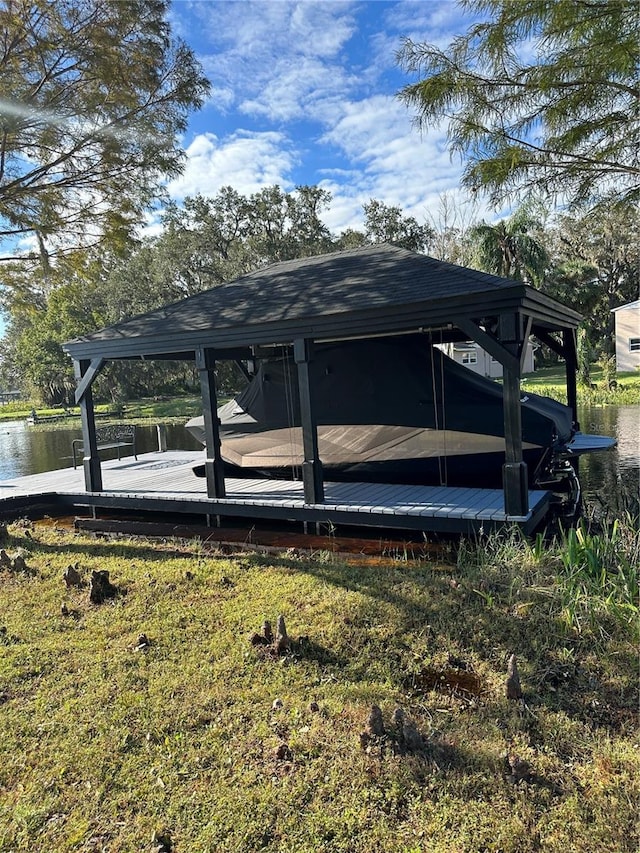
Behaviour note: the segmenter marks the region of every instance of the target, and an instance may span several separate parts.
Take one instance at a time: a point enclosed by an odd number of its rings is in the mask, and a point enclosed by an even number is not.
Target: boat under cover
[[[485,378],[454,362],[422,335],[335,342],[316,345],[309,365],[313,408],[317,424],[319,455],[327,479],[340,480],[500,487],[505,451],[502,384]],[[280,354],[261,360],[253,379],[235,399],[219,408],[221,451],[229,475],[242,476],[296,477],[304,459],[296,365],[289,350],[284,348]],[[550,398],[524,392],[521,399],[523,452],[532,485],[545,481],[559,455],[569,455],[576,435],[570,408]],[[197,416],[185,426],[204,444],[204,419]],[[578,453],[613,445],[613,439],[589,443],[584,436]]]

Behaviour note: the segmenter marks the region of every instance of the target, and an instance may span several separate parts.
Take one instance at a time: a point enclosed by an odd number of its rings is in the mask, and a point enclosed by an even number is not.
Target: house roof
[[[523,311],[533,317],[535,325],[546,330],[576,328],[581,318],[575,311],[524,284],[444,262],[384,243],[363,248],[277,263],[185,299],[68,342],[63,348],[74,358],[126,358],[167,354],[187,354],[202,346],[222,349],[250,345],[286,343],[303,336],[317,340],[398,333],[450,323],[462,317],[471,319],[497,315],[504,312]]]
[[[618,308],[610,309],[614,312],[627,309],[636,309],[640,308],[640,299],[634,301],[617,307]]]

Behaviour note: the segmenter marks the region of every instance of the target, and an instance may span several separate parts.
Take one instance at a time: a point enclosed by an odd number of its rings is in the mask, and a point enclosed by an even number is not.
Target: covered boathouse
[[[516,523],[529,532],[543,519],[549,507],[549,493],[531,489],[523,454],[520,381],[527,342],[532,335],[561,356],[566,364],[567,401],[576,422],[576,331],[581,315],[528,285],[447,263],[383,243],[358,249],[277,263],[196,295],[68,342],[64,347],[74,361],[77,381],[76,400],[82,410],[84,493],[74,495],[74,504],[124,510],[145,510],[197,514],[210,518],[296,521],[402,530],[465,532]],[[428,335],[433,342],[475,341],[503,366],[504,453],[501,489],[451,488],[444,484],[405,485],[326,482],[319,447],[311,366],[315,345],[330,341],[348,341],[407,335]],[[204,464],[205,478],[198,481],[190,470],[187,489],[185,477],[170,486],[171,468],[157,464],[155,486],[145,469],[145,459],[121,461],[128,473],[127,480],[104,482],[96,435],[91,384],[110,360],[164,359],[193,361],[200,375],[206,446]],[[235,479],[225,475],[217,413],[216,364],[223,360],[250,362],[281,347],[293,356],[299,402],[304,456],[299,481]],[[369,365],[375,382],[376,364]]]

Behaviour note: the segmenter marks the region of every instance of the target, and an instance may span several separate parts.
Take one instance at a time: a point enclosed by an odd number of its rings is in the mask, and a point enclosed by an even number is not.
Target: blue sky
[[[362,224],[362,205],[373,197],[401,208],[422,222],[437,219],[441,196],[466,204],[469,198],[458,188],[462,164],[449,158],[445,126],[434,126],[421,134],[412,125],[412,115],[395,95],[408,79],[397,66],[396,53],[404,36],[445,46],[472,23],[453,0],[370,0],[361,3],[327,0],[174,0],[170,14],[174,32],[186,41],[198,56],[213,87],[205,108],[193,115],[182,143],[188,156],[184,175],[168,185],[171,196],[178,201],[195,193],[214,194],[226,184],[246,194],[275,183],[290,191],[300,184],[317,184],[333,193],[333,202],[323,217],[333,232]],[[474,213],[488,215],[480,203]]]
[[[180,141],[187,155],[184,174],[167,185],[170,196],[177,202],[197,193],[214,196],[226,184],[247,195],[274,183],[291,192],[300,184],[316,184],[332,192],[332,205],[321,216],[335,234],[349,227],[362,227],[362,205],[373,198],[398,206],[421,222],[438,223],[443,195],[465,220],[497,217],[504,211],[490,211],[479,198],[472,201],[459,185],[462,163],[449,157],[444,123],[420,132],[412,125],[413,115],[395,95],[410,80],[398,67],[395,56],[403,37],[447,46],[456,35],[466,32],[471,23],[454,0],[216,0],[172,0],[170,19],[174,34],[182,38],[197,55],[213,87],[204,108],[190,117],[188,130]],[[159,211],[148,217],[147,234],[160,231]],[[0,337],[4,330],[0,314]]]

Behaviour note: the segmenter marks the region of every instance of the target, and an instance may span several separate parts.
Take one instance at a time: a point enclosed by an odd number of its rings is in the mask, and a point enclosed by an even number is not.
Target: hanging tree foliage
[[[637,3],[624,0],[461,0],[460,5],[481,20],[446,48],[405,40],[398,58],[404,70],[420,78],[403,89],[399,97],[416,110],[418,123],[427,128],[433,121],[448,120],[451,150],[467,158],[464,180],[469,188],[487,190],[495,203],[505,201],[513,191],[537,190],[576,205],[637,200],[640,196],[640,124],[638,110],[639,13]]]
[[[0,241],[32,238],[33,256],[45,261],[51,253],[97,242],[107,234],[114,240],[127,234],[147,205],[161,193],[163,178],[179,174],[183,153],[176,144],[176,134],[185,129],[188,112],[201,105],[209,85],[190,49],[182,41],[172,39],[166,16],[169,4],[163,0],[0,0],[0,223]]]

